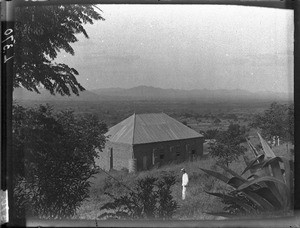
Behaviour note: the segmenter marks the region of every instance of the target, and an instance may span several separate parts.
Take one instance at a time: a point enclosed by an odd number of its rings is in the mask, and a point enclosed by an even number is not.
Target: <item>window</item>
[[[197,151],[193,150],[191,151],[192,155],[195,155],[196,152]]]
[[[180,156],[180,152],[178,150],[176,153],[177,158],[178,157]]]
[[[164,154],[160,154],[160,159],[164,159]]]

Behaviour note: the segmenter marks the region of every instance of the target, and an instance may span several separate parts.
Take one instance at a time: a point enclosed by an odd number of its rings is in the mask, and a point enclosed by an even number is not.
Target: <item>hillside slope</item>
[[[179,206],[179,207],[173,219],[187,220],[190,219],[196,220],[213,219],[217,218],[204,212],[220,209],[222,205],[218,199],[207,194],[203,191],[216,191],[224,188],[225,184],[218,181],[202,172],[199,168],[219,170],[219,168],[215,166],[215,160],[210,158],[204,159],[204,158],[196,161],[177,164],[170,163],[157,169],[135,173],[129,173],[122,171],[110,171],[109,174],[127,186],[133,187],[136,180],[148,176],[158,177],[165,172],[171,172],[176,176],[177,182],[172,189],[172,194]],[[90,192],[90,201],[85,201],[78,211],[76,218],[79,219],[96,219],[102,212],[98,209],[111,199],[103,192],[108,192],[117,196],[125,194],[128,190],[116,181],[112,179],[104,172],[100,172],[96,177],[92,179],[92,184]],[[183,201],[181,198],[182,191],[181,182],[181,175],[180,168],[185,167],[189,176],[189,186],[187,192],[187,198]]]

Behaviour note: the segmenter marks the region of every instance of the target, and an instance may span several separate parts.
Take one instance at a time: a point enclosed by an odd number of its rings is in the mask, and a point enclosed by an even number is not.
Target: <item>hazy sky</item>
[[[292,10],[288,10],[252,7],[234,6],[199,5],[99,5],[98,7],[103,11],[102,15],[106,20],[85,26],[90,38],[86,40],[82,35],[78,36],[79,42],[72,45],[75,51],[75,57],[62,52],[56,62],[65,62],[79,71],[78,81],[87,89],[117,87],[130,88],[135,86],[144,85],[166,88],[187,89],[246,89],[252,91],[269,91],[284,92],[293,91],[293,47],[294,26]]]

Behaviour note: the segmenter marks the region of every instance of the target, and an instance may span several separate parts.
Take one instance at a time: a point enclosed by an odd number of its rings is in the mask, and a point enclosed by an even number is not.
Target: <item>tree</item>
[[[205,139],[215,139],[218,134],[219,134],[219,130],[217,129],[211,129],[207,130],[205,133],[204,131],[204,135]]]
[[[257,127],[262,130],[262,134],[266,139],[270,140],[274,136],[279,136],[283,140],[290,141],[294,142],[294,104],[289,105],[291,106],[284,105],[274,102],[273,102],[267,110],[265,110],[263,114],[259,114],[255,116],[250,125],[253,127]]]
[[[237,120],[238,122],[238,117],[234,114],[230,113],[232,114],[228,114],[224,117],[227,119],[230,119],[236,122]]]
[[[228,131],[222,132],[218,135],[217,134],[217,139],[221,142],[225,143],[229,143],[233,145],[238,145],[245,141],[245,137],[246,133],[247,130],[245,126],[241,126],[238,124],[230,124],[227,130]]]
[[[220,124],[221,122],[222,121],[218,118],[215,118],[214,120],[214,124]]]
[[[215,142],[211,142],[209,146],[211,156],[217,158],[219,162],[224,163],[227,167],[232,161],[237,160],[240,155],[244,154],[246,148],[241,145],[239,145],[243,142],[245,142],[246,128],[237,124],[230,124],[227,130],[222,132],[219,132],[216,137],[216,141]]]
[[[16,205],[18,213],[20,217],[25,216],[21,213],[25,211],[29,216],[38,216],[44,218],[60,218],[69,217],[75,214],[76,210],[84,199],[88,198],[88,194],[90,183],[88,179],[97,173],[94,158],[99,156],[95,150],[96,149],[102,150],[106,141],[103,134],[107,131],[106,125],[102,123],[94,116],[89,115],[85,116],[75,116],[72,111],[62,111],[55,114],[49,105],[40,105],[39,107],[27,109],[18,105],[14,105],[13,110],[13,153],[18,156],[14,156],[14,174],[13,178],[14,192],[14,205]]]
[[[41,86],[50,91],[51,94],[58,93],[62,95],[71,95],[70,91],[77,95],[85,89],[77,81],[76,77],[79,73],[73,68],[65,64],[53,62],[60,50],[63,50],[68,53],[74,55],[74,51],[70,44],[77,41],[76,34],[82,33],[88,39],[88,35],[82,24],[88,23],[93,24],[94,20],[105,20],[99,13],[95,11],[93,6],[89,5],[56,5],[54,6],[38,6],[17,8],[15,13],[16,17],[15,43],[15,59],[14,57],[15,74],[13,80],[13,87],[23,87],[31,91],[39,92],[39,87]]]
[[[187,121],[185,120],[183,120],[182,123],[187,126],[188,126]]]

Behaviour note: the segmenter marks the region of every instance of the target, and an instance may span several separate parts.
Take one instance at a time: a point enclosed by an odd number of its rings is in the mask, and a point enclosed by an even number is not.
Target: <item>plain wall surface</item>
[[[98,152],[99,156],[99,158],[95,159],[96,165],[105,170],[110,170],[110,151],[112,147],[113,155],[113,169],[118,170],[122,170],[120,169],[124,168],[128,169],[129,161],[132,157],[132,145],[120,143],[116,143],[110,142],[108,141],[105,146],[103,152]]]
[[[117,170],[121,170],[123,168],[129,169],[129,161],[133,158],[137,159],[137,171],[146,170],[154,167],[173,162],[177,163],[188,160],[193,160],[193,158],[200,157],[203,155],[203,146],[204,138],[193,138],[191,139],[175,140],[169,141],[152,143],[144,144],[132,145],[120,143],[107,142],[103,151],[98,153],[100,157],[95,160],[96,164],[101,168],[105,170],[110,170],[110,153],[111,147],[113,152],[113,169]],[[194,154],[191,152],[194,151]]]
[[[144,170],[145,162],[146,158],[146,169],[152,168],[153,166],[157,166],[168,163],[173,162],[181,162],[187,160],[192,160],[193,156],[198,157],[203,155],[203,146],[204,138],[193,138],[191,139],[177,140],[162,142],[134,145],[133,146],[134,157],[137,159],[137,171]],[[191,154],[193,149],[196,153],[192,156]],[[161,155],[163,155],[163,159],[161,159]],[[153,162],[153,157],[154,159],[154,165]]]

